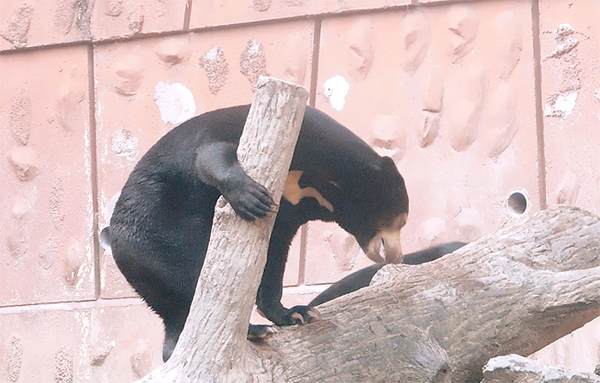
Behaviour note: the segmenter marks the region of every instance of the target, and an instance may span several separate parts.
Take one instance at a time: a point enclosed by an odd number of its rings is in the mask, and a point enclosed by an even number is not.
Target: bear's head
[[[408,197],[404,181],[392,159],[388,157],[381,157],[381,161],[376,164],[370,164],[367,169],[358,168],[351,170],[347,176],[335,182],[336,193],[333,212],[336,222],[345,230],[353,235],[367,256],[376,263],[402,263],[402,250],[400,242],[400,231],[406,223],[409,209]]]

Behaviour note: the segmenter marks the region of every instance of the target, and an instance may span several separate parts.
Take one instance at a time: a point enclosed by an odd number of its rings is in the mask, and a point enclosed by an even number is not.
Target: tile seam
[[[189,31],[190,24],[193,0],[187,0],[185,6],[184,12],[183,29],[185,32]]]
[[[321,36],[322,20],[318,18],[314,19],[313,32],[313,45],[312,58],[311,71],[310,88],[309,105],[315,108],[316,102],[316,98],[318,82],[318,74],[320,55]]]
[[[542,78],[541,55],[540,28],[540,17],[539,0],[532,0],[531,6],[532,26],[532,37],[534,68],[534,87],[535,107],[536,129],[538,173],[538,189],[540,210],[545,210],[547,206],[546,166],[545,153],[544,120],[542,97]]]
[[[49,311],[70,311],[76,309],[85,309],[102,308],[119,307],[134,306],[141,305],[147,307],[144,301],[140,298],[127,297],[125,298],[107,298],[72,301],[45,302],[35,303],[29,303],[25,304],[0,307],[0,315],[32,312]]]
[[[319,17],[318,18],[313,19],[313,39],[311,69],[309,91],[309,106],[316,107],[316,98],[318,83],[318,72],[320,52],[320,45],[322,21]],[[303,224],[300,229],[301,240],[300,245],[298,276],[298,285],[304,285],[306,281],[306,266],[307,258],[308,236],[308,228],[307,224]]]
[[[96,107],[95,67],[94,45],[91,42],[88,46],[88,77],[89,107],[89,116],[90,126],[89,130],[90,140],[91,176],[92,208],[93,214],[92,233],[93,249],[95,298],[99,299],[101,295],[101,278],[100,255],[100,247],[98,235],[99,223],[99,199],[97,141]]]

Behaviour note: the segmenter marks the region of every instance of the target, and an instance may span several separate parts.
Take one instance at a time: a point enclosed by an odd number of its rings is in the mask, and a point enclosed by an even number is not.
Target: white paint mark
[[[325,83],[323,84],[325,96],[329,98],[330,103],[335,110],[340,111],[344,108],[345,102],[345,98],[348,93],[350,87],[348,83],[343,76],[337,75],[325,81]]]
[[[575,29],[571,25],[567,24],[560,24],[556,30],[554,31],[556,35],[555,39],[558,45],[548,57],[555,58],[570,52],[578,45],[579,41],[573,34],[575,33]]]
[[[248,52],[251,55],[259,55],[262,49],[262,45],[257,41],[253,39],[249,41],[247,46]]]
[[[564,23],[559,25],[556,31],[557,34],[562,36],[574,34],[575,30],[570,24]]]
[[[578,95],[578,90],[573,90],[558,94],[554,97],[545,105],[544,112],[545,116],[550,117],[558,117],[565,118],[570,115],[573,111],[575,106]]]
[[[220,47],[215,45],[216,46],[212,46],[210,50],[208,50],[204,57],[206,60],[213,61],[219,59],[222,54],[222,51]]]
[[[158,82],[155,88],[155,92],[154,99],[160,111],[161,117],[164,123],[178,124],[183,122],[194,116],[196,111],[196,106],[192,92],[180,83],[169,84],[162,82]]]
[[[111,149],[117,156],[124,157],[130,161],[134,161],[137,157],[139,144],[139,139],[131,133],[133,132],[126,129],[120,129],[113,134],[111,142]]]
[[[556,47],[551,53],[549,57],[554,58],[565,54],[570,52],[571,51],[577,46],[579,42],[578,39],[571,37],[567,37],[569,38],[565,38],[563,42],[559,43]]]

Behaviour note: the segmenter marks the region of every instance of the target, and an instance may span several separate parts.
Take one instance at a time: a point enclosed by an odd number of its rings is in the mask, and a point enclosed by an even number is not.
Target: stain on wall
[[[248,79],[253,90],[254,90],[259,76],[264,75],[268,75],[267,68],[267,62],[263,46],[261,43],[254,39],[250,39],[247,44],[244,50],[241,54],[239,62],[240,72],[242,74]]]
[[[215,95],[222,89],[225,84],[229,70],[228,64],[224,55],[223,49],[216,45],[209,49],[205,55],[200,58],[199,65],[205,69],[208,80],[208,87],[210,92]]]
[[[15,48],[27,46],[27,38],[31,22],[33,7],[27,4],[23,4],[16,9],[12,18],[6,27],[1,30],[0,36],[12,44]]]

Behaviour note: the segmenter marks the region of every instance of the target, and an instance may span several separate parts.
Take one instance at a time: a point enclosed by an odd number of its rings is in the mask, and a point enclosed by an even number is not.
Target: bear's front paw
[[[316,320],[320,319],[320,314],[318,310],[312,307],[306,306],[295,306],[287,310],[287,313],[284,318],[284,322],[279,325],[286,325],[303,324],[312,322]]]
[[[272,211],[275,204],[268,192],[266,188],[248,178],[242,182],[238,182],[222,191],[223,196],[230,204],[236,213],[242,218],[248,221],[252,221],[265,216]]]

